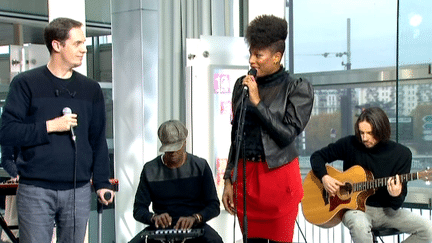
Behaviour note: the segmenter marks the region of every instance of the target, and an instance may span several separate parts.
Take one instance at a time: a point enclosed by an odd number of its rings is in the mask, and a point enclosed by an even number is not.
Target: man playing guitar
[[[391,129],[388,117],[382,109],[373,106],[362,111],[355,124],[355,135],[345,137],[313,153],[310,158],[312,169],[317,178],[321,180],[324,188],[331,197],[335,197],[345,184],[329,175],[325,164],[338,160],[343,161],[343,170],[346,171],[353,166],[358,165],[371,172],[375,178],[382,178],[389,177],[386,181],[386,187],[382,187],[376,190],[374,194],[367,198],[365,210],[347,210],[343,215],[342,222],[350,231],[351,236],[354,242],[366,243],[373,242],[371,230],[381,228],[394,228],[404,233],[412,234],[403,242],[432,242],[432,225],[428,220],[407,210],[400,209],[407,194],[407,183],[402,181],[399,175],[409,173],[411,168],[412,153],[407,147],[390,140]]]

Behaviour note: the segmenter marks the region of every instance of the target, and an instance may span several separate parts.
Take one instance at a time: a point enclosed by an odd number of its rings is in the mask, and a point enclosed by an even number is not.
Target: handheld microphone
[[[111,193],[108,191],[104,193],[104,199],[108,201],[109,200],[111,199]]]
[[[257,71],[255,68],[251,68],[248,72],[248,73],[246,74],[251,75],[255,78],[253,79],[256,79]],[[248,86],[245,85],[244,88],[245,91],[248,91]]]
[[[255,79],[256,78],[257,72],[258,71],[254,68],[252,68],[248,71],[248,75],[252,75]]]
[[[63,111],[63,115],[72,114],[72,112],[70,108],[69,107],[65,107],[64,109],[63,107],[62,113]],[[71,125],[70,129],[72,137],[72,139],[75,143],[76,139],[76,136],[75,136],[73,127]]]

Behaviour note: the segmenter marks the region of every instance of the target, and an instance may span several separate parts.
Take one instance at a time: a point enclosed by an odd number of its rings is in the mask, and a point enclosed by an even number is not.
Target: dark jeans
[[[83,242],[86,230],[87,223],[90,213],[91,191],[90,182],[84,186],[76,189],[75,195],[76,211],[76,215],[74,212],[73,189],[67,190],[52,190],[25,184],[20,184],[18,188],[17,195],[18,218],[19,222],[20,243],[39,242],[51,242],[53,234],[53,228],[55,224],[57,228],[57,242],[68,243],[78,242]]]
[[[216,231],[210,226],[206,224],[205,224],[200,228],[204,228],[204,232],[203,236],[192,239],[189,239],[184,242],[188,243],[201,243],[205,242],[210,243],[223,243],[222,239]],[[145,238],[140,237],[141,233],[141,232],[135,236],[129,243],[146,243]],[[147,243],[161,243],[161,241],[155,240],[147,240]],[[155,230],[154,227],[150,226],[146,228],[142,231],[142,232],[146,230]]]

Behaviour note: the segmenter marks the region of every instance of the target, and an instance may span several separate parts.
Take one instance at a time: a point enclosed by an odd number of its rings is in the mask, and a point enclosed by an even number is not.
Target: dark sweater
[[[99,84],[74,71],[70,79],[60,79],[51,74],[47,67],[43,66],[17,75],[11,83],[2,115],[2,123],[0,127],[0,144],[3,145],[20,147],[23,160],[17,163],[21,183],[33,185],[49,189],[61,190],[73,188],[73,181],[75,154],[75,149],[69,132],[61,132],[47,133],[46,121],[61,116],[63,108],[68,107],[78,115],[78,126],[74,128],[77,139],[77,187],[87,184],[92,177],[95,190],[102,188],[109,188],[109,160],[105,132],[106,123],[104,97]]]
[[[172,225],[175,225],[179,217],[185,216],[186,217],[198,213],[203,216],[203,223],[219,215],[220,211],[220,204],[217,195],[212,173],[205,159],[200,158],[188,153],[186,162],[181,167],[173,169],[167,167],[162,163],[161,156],[159,156],[144,165],[141,175],[135,198],[133,214],[135,219],[140,222],[151,225],[151,218],[153,214],[149,210],[150,203],[152,202],[153,211],[157,214],[168,213],[173,219]]]
[[[391,141],[385,143],[381,142],[376,145],[372,148],[367,148],[354,136],[348,136],[337,141],[313,153],[310,158],[312,168],[317,177],[321,179],[327,172],[325,167],[325,163],[329,163],[338,160],[342,160],[344,171],[355,165],[359,165],[365,169],[371,171],[375,179],[380,178],[409,173],[411,168],[412,153],[408,148],[398,143]],[[375,194],[369,197],[366,202],[367,205],[378,207],[391,207],[397,210],[402,204],[407,194],[407,183],[404,183],[401,195],[397,197],[392,197],[388,192],[386,187],[379,188]]]

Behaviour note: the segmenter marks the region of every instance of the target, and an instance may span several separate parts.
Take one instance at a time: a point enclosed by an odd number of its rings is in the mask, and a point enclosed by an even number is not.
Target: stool
[[[397,235],[397,242],[400,243],[400,238],[399,234],[403,233],[398,230],[393,228],[380,228],[378,229],[372,229],[373,241],[373,243],[378,243],[378,238],[380,239],[382,243],[383,243],[383,239],[382,241],[381,237],[386,236]]]

